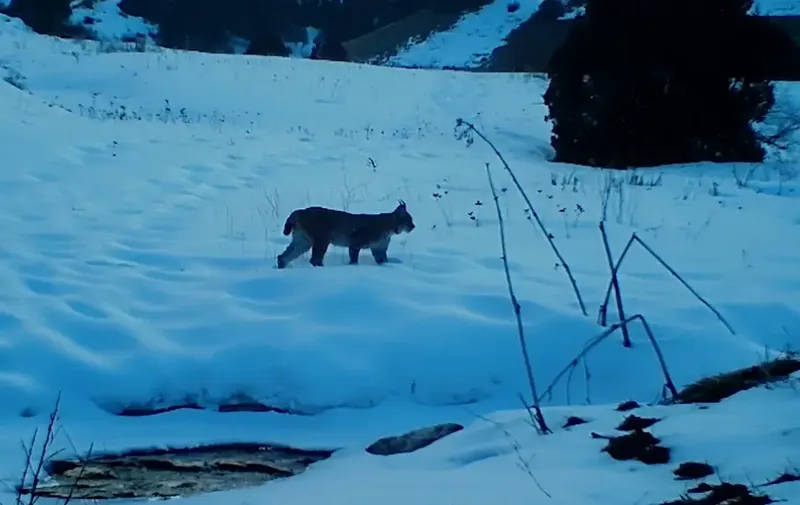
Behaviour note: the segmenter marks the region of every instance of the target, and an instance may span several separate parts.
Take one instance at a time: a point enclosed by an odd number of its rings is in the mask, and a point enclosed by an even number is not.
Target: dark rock
[[[617,437],[608,437],[608,444],[603,450],[613,458],[621,461],[636,460],[649,465],[669,463],[670,458],[670,449],[659,445],[660,440],[648,432],[641,430],[635,430],[628,434]]]
[[[713,487],[707,483],[703,482],[692,488],[691,488],[686,492],[693,494],[697,494],[706,493],[712,491]]]
[[[566,421],[563,427],[566,428],[571,428],[569,427],[580,425],[589,422],[579,417],[573,416],[569,416]]]
[[[641,407],[640,406],[637,402],[630,400],[632,401],[626,401],[621,403],[617,406],[616,410],[621,412],[628,411]]]
[[[642,430],[650,427],[660,420],[656,418],[645,418],[634,415],[628,415],[616,429],[620,431],[627,431]]]
[[[715,469],[706,463],[694,462],[686,462],[680,464],[673,472],[678,480],[690,480],[703,478],[713,474]]]
[[[367,447],[366,451],[372,454],[379,455],[390,455],[413,452],[425,447],[446,436],[462,430],[464,426],[454,423],[447,423],[424,428],[417,429],[401,435],[382,438]]]
[[[706,496],[699,498],[693,498],[685,496],[677,500],[663,502],[659,505],[688,505],[692,504],[699,505],[765,505],[776,502],[767,495],[754,495],[746,485],[723,482],[721,484],[704,486]]]

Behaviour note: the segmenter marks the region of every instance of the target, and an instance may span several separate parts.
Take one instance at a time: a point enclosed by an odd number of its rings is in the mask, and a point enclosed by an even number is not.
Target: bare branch
[[[33,480],[31,486],[31,492],[29,496],[28,505],[32,505],[38,500],[35,492],[38,488],[42,474],[43,466],[47,459],[47,451],[53,442],[60,405],[61,394],[59,391],[53,411],[50,413],[44,442],[43,441],[41,451],[36,469],[33,475]]]
[[[619,321],[624,321],[625,319],[621,294],[616,270],[613,261],[608,239],[603,222],[601,221],[599,225],[610,271],[612,284],[614,288]],[[623,337],[623,347],[631,347],[631,343],[627,325],[623,324],[621,328]]]
[[[612,283],[609,281],[603,303],[600,305],[598,316],[598,325],[605,327],[607,324],[607,308],[612,288]],[[632,235],[623,249],[613,268],[614,275],[618,272],[623,260],[624,260],[631,247],[634,242],[634,236]]]
[[[675,387],[659,345],[644,317],[640,314],[636,314],[610,326],[604,331],[589,341],[580,352],[565,368],[560,371],[538,399],[539,403],[543,400],[545,396],[551,395],[558,382],[582,361],[594,347],[595,347],[616,331],[628,323],[637,320],[641,322],[652,345],[661,369],[665,381],[665,385],[673,396],[677,396],[677,390]]]
[[[648,252],[669,272],[691,292],[695,297],[715,314],[720,321],[730,332],[730,333],[735,335],[735,332],[731,326],[719,311],[718,311],[695,290],[668,264],[656,252],[634,233],[635,240]]]
[[[490,166],[486,162],[486,168],[489,185],[491,190],[496,209],[499,225],[502,254],[502,258],[509,295],[513,308],[516,320],[519,339],[520,344],[533,401],[533,405],[538,429],[540,433],[550,433],[539,404],[538,396],[529,355],[525,338],[523,325],[521,315],[521,307],[514,293],[513,286],[507,259],[507,252],[503,218],[499,203],[499,198],[496,191],[491,174]]]
[[[598,322],[601,326],[605,326],[607,322],[606,317],[611,292],[613,285],[613,281],[631,245],[636,242],[641,246],[673,276],[682,284],[702,303],[714,313],[719,320],[728,330],[732,334],[736,334],[733,328],[721,314],[693,288],[662,258],[656,252],[634,233],[629,240],[627,244],[612,270],[612,277],[609,282],[604,300],[600,307],[598,317]]]
[[[86,468],[92,456],[93,450],[93,445],[91,443],[86,456],[83,460],[79,472],[71,486],[69,492],[67,496],[64,500],[61,505],[68,505],[72,500],[74,496],[75,490],[78,488],[79,484],[83,478]]]
[[[516,187],[525,201],[533,217],[544,235],[548,241],[560,264],[563,266],[575,293],[580,309],[584,316],[588,315],[581,295],[574,277],[568,264],[564,259],[554,242],[551,234],[547,231],[533,205],[518,180],[515,174],[508,164],[503,156],[490,140],[484,135],[472,124],[460,118],[457,121],[457,127],[465,127],[479,136],[483,141],[487,143],[501,162],[506,170],[510,175]]]
[[[25,458],[25,465],[18,489],[16,493],[16,505],[23,505],[22,492],[25,487],[29,473],[32,469],[32,455],[38,434],[38,428],[35,428],[28,447],[23,441],[21,444]]]
[[[521,445],[517,439],[506,429],[498,422],[489,418],[473,412],[472,415],[493,425],[504,434],[509,441],[517,456],[520,468],[527,474],[542,493],[547,497],[552,499],[552,496],[543,487],[535,476],[529,464],[521,454]]]

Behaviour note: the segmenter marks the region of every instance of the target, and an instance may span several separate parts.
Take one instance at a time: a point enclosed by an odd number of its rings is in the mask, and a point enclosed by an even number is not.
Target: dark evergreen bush
[[[753,0],[588,0],[585,17],[580,19],[549,63],[550,85],[544,97],[553,126],[552,142],[557,161],[605,167],[621,168],[704,161],[763,161],[764,152],[752,128],[752,123],[763,119],[774,103],[773,90],[763,63],[763,53],[775,39],[776,29],[762,20],[746,16]]]
[[[562,1],[563,0],[543,0],[534,14],[532,18],[543,20],[556,20],[566,13],[566,8]]]
[[[319,28],[331,42],[326,50],[315,53],[318,58],[342,59],[346,57],[341,43],[363,35],[426,8],[450,12],[457,12],[480,7],[490,0],[236,0],[121,0],[119,9],[128,14],[141,17],[158,26],[157,43],[170,47],[207,51],[225,51],[232,35],[251,41],[250,54],[286,54],[281,40],[287,32],[309,26]]]
[[[38,33],[57,36],[64,35],[70,32],[68,21],[72,12],[70,0],[13,0],[2,12],[7,15],[20,18],[25,24]]]

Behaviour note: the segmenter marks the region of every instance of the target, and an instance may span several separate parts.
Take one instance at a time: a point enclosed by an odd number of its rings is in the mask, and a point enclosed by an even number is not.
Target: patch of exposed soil
[[[89,457],[87,461],[76,459],[55,459],[48,462],[45,469],[51,479],[34,489],[22,489],[23,493],[43,497],[82,499],[147,498],[178,497],[259,485],[272,480],[290,477],[304,472],[310,465],[330,457],[335,450],[325,449],[305,450],[282,445],[241,443],[237,444],[220,444],[189,448],[132,450],[127,452]]]
[[[161,399],[155,399],[147,402],[122,404],[115,402],[102,402],[97,405],[111,414],[126,417],[142,417],[156,415],[181,410],[210,410],[222,413],[235,412],[271,412],[283,414],[306,416],[316,414],[317,412],[273,406],[260,401],[242,393],[238,393],[218,400],[208,400],[200,401],[196,398],[190,396],[181,401],[168,401]]]
[[[626,431],[643,430],[650,427],[659,421],[661,419],[653,418],[646,418],[633,415],[628,415],[616,429],[620,431]]]
[[[716,403],[739,392],[770,383],[787,379],[791,374],[800,371],[800,360],[793,357],[785,357],[768,361],[762,364],[733,371],[702,379],[684,388],[671,402],[684,404],[693,403]]]
[[[565,429],[583,424],[586,424],[588,421],[579,417],[575,416],[569,416],[563,426]]]
[[[700,479],[712,475],[714,471],[713,467],[705,463],[699,462],[683,462],[672,472],[678,480],[689,480]]]
[[[641,430],[635,430],[627,434],[620,436],[604,436],[596,433],[592,433],[592,438],[599,438],[608,440],[608,444],[603,448],[603,452],[607,453],[614,459],[621,461],[635,460],[650,465],[665,464],[669,462],[671,451],[668,447],[664,447],[660,445],[660,439],[648,432]]]
[[[616,408],[617,411],[624,412],[632,410],[640,407],[640,405],[636,402],[632,400],[628,400],[630,401],[625,401],[619,404]]]
[[[711,484],[704,485],[702,489],[695,490],[696,493],[706,493],[705,496],[695,498],[687,495],[675,500],[664,502],[660,505],[767,505],[775,501],[768,496],[756,494],[752,494],[751,490],[746,486],[741,484],[723,483],[717,485]]]

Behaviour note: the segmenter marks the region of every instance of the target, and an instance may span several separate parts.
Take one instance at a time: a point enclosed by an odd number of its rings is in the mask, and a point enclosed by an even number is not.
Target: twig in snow
[[[599,225],[610,271],[612,284],[614,289],[619,321],[624,321],[625,319],[621,294],[616,270],[613,261],[608,239],[603,222],[601,221]],[[623,347],[631,347],[631,343],[627,325],[623,324],[621,328],[623,337]]]
[[[54,407],[50,414],[38,458],[34,466],[33,454],[39,431],[35,429],[29,444],[22,443],[25,459],[25,465],[20,482],[16,489],[15,505],[35,505],[41,497],[39,492],[43,475],[45,471],[44,466],[63,450],[59,450],[49,453],[60,430],[56,425],[59,418],[61,393],[59,393]],[[71,486],[67,495],[62,501],[60,505],[67,505],[72,501],[75,492],[79,486],[93,449],[92,445],[87,456],[83,460],[79,472]],[[32,480],[28,486],[28,477]],[[27,494],[27,500],[22,498]]]
[[[565,368],[560,371],[538,399],[537,404],[541,402],[545,396],[551,395],[556,384],[585,358],[591,350],[620,328],[629,323],[635,320],[640,321],[650,341],[655,353],[665,381],[665,386],[673,397],[677,397],[678,393],[669,373],[663,354],[649,326],[644,317],[640,314],[636,314],[610,326],[600,334],[589,341],[580,352]]]
[[[508,164],[503,156],[490,140],[485,136],[472,124],[460,118],[457,121],[456,128],[466,127],[466,132],[473,132],[481,138],[490,147],[501,162],[506,170],[510,175],[516,187],[525,201],[529,209],[531,214],[536,221],[540,229],[548,241],[556,256],[559,262],[563,266],[573,288],[583,315],[588,315],[583,300],[576,282],[569,266],[554,243],[552,236],[547,230],[536,212],[535,208],[522,187],[513,171]],[[463,132],[460,137],[464,137]]]
[[[28,501],[28,505],[33,505],[37,500],[35,492],[38,488],[42,475],[44,465],[48,458],[48,450],[54,442],[56,427],[60,404],[61,394],[59,391],[53,411],[50,413],[45,435],[45,439],[42,444],[38,462],[32,476],[32,482],[30,487],[31,491]],[[35,435],[28,453],[31,454],[35,437]],[[21,484],[24,486],[24,482]]]
[[[662,258],[648,245],[634,233],[633,233],[612,270],[612,278],[609,283],[604,301],[600,308],[599,313],[598,321],[601,326],[605,326],[606,322],[606,316],[613,280],[621,265],[623,260],[631,245],[635,242],[641,246],[655,259],[693,295],[710,310],[714,313],[719,320],[728,330],[732,334],[736,334],[734,330],[724,317],[707,301],[693,288]]]
[[[585,401],[587,405],[591,403],[591,393],[590,388],[591,374],[588,365],[587,357],[585,355],[582,360],[584,367],[584,374],[586,386],[586,396]]]
[[[524,333],[521,315],[521,307],[514,293],[513,286],[507,259],[507,252],[503,218],[499,203],[499,198],[496,191],[491,174],[490,166],[486,162],[486,169],[489,184],[495,205],[499,224],[502,255],[502,259],[510,298],[516,318],[518,334],[529,384],[533,400],[533,406],[535,413],[537,428],[540,433],[550,433],[539,404],[538,396]]]
[[[527,473],[527,474],[542,493],[549,498],[553,498],[542,486],[534,475],[529,463],[521,454],[521,446],[518,440],[506,429],[498,422],[476,413],[473,413],[474,416],[493,425],[505,435],[509,440],[517,456],[520,468]]]

